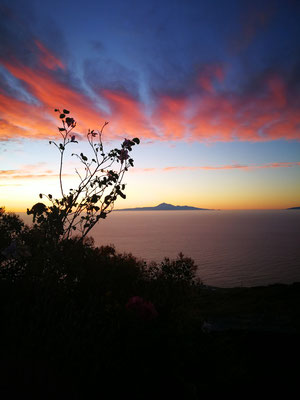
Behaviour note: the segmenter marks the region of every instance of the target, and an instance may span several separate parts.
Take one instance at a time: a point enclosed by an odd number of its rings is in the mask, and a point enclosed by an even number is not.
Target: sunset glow
[[[188,5],[174,6],[175,19],[162,29],[159,20],[166,17],[166,9],[161,9],[152,14],[146,5],[139,5],[132,15],[129,7],[115,17],[113,27],[109,22],[114,18],[112,9],[105,9],[106,20],[102,20],[100,10],[92,3],[95,10],[89,16],[91,28],[81,29],[86,11],[79,13],[77,7],[70,8],[69,15],[74,23],[66,29],[56,11],[56,2],[42,10],[40,5],[29,2],[28,6],[32,13],[39,15],[44,25],[43,33],[34,21],[30,24],[15,1],[3,5],[2,35],[5,39],[1,45],[0,60],[0,203],[10,210],[23,211],[36,201],[40,188],[56,191],[58,167],[58,158],[54,148],[48,145],[49,140],[58,137],[56,107],[69,109],[78,123],[74,133],[84,149],[84,135],[88,129],[99,129],[104,121],[110,121],[104,136],[108,148],[126,137],[140,137],[141,145],[134,156],[136,169],[127,175],[127,199],[118,203],[117,208],[151,205],[164,201],[210,208],[227,209],[285,208],[299,205],[300,149],[300,97],[296,50],[297,15],[291,2],[283,11],[279,3],[270,11],[264,2],[254,11],[250,7],[246,16],[242,6],[236,9],[237,20],[224,8],[228,21],[221,24],[210,5],[204,9]],[[66,165],[65,179],[71,179],[76,166],[71,156]],[[192,16],[195,12],[200,19],[205,14],[214,30],[215,37],[209,34],[210,24],[199,24]],[[159,29],[165,30],[164,41],[157,41]],[[183,11],[184,16],[178,33],[178,21]],[[51,30],[51,17],[55,24],[55,30]],[[195,31],[202,42],[195,41]],[[103,22],[98,28],[97,17]],[[144,24],[152,29],[141,29]]]

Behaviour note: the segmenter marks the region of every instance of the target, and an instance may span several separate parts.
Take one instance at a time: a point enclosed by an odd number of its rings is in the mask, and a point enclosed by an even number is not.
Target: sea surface
[[[267,285],[277,283],[290,283],[300,281],[300,210],[282,210],[258,211],[115,211],[108,215],[107,219],[100,221],[91,232],[96,245],[114,245],[119,252],[128,252],[147,261],[160,261],[165,257],[176,258],[179,252],[194,259],[198,267],[198,275],[205,284],[220,287],[251,286]]]
[[[291,283],[300,280],[300,210],[274,210],[270,211],[126,211],[114,211],[94,228],[93,235],[96,245],[114,244],[117,250],[121,252],[129,252],[138,257],[150,261],[160,261],[165,257],[176,258],[179,252],[194,259],[198,266],[198,274],[205,284],[223,287],[266,285],[276,283]]]

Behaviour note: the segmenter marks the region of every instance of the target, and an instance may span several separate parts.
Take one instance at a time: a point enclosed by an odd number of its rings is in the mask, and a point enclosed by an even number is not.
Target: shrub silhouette
[[[173,382],[175,393],[180,384],[176,386],[178,373],[176,365],[185,348],[181,343],[185,342],[183,332],[191,317],[188,310],[200,285],[196,277],[196,267],[192,259],[185,257],[180,253],[176,260],[165,259],[160,263],[146,263],[130,254],[119,254],[112,245],[97,247],[88,235],[97,222],[111,212],[118,197],[125,198],[123,176],[133,164],[133,160],[129,155],[134,145],[140,143],[137,138],[124,140],[120,147],[104,153],[102,135],[106,122],[99,132],[89,130],[87,138],[92,154],[91,158],[82,153],[74,154],[83,167],[84,175],[78,172],[79,186],[65,194],[63,180],[63,166],[66,147],[77,144],[76,137],[72,133],[76,123],[67,110],[57,111],[62,122],[61,128],[62,142],[54,144],[60,153],[59,183],[62,197],[55,200],[51,194],[40,194],[41,199],[46,198],[48,203],[38,202],[27,213],[33,217],[33,226],[26,226],[18,215],[0,209],[0,318],[4,323],[0,335],[0,350],[6,367],[0,374],[2,379],[12,379],[8,387],[18,387],[21,393],[35,389],[41,398],[47,389],[54,391],[53,397],[67,398],[61,387],[67,390],[74,386],[74,398],[87,397],[89,387],[102,395],[107,390],[111,398],[120,398],[124,391],[131,392],[132,370],[135,374],[135,394],[142,399],[148,384],[149,370],[154,386],[148,397],[153,398],[162,385],[169,395],[169,382]],[[194,323],[198,338],[202,322],[198,317]],[[24,380],[19,371],[27,371],[31,377]],[[118,170],[113,170],[116,163]]]
[[[159,264],[152,262],[147,270],[147,274],[151,279],[160,280],[165,280],[175,282],[179,282],[191,284],[201,283],[201,280],[196,276],[197,266],[192,258],[186,257],[180,252],[176,260],[170,260],[169,258],[165,257],[163,261]]]
[[[72,153],[78,160],[83,168],[83,173],[76,169],[76,173],[79,179],[79,185],[74,189],[70,189],[67,195],[63,187],[63,167],[66,148],[78,143],[73,132],[77,122],[69,116],[70,112],[64,108],[62,112],[58,109],[54,109],[59,115],[62,125],[58,129],[63,140],[59,143],[50,141],[58,150],[60,154],[59,179],[61,195],[61,199],[54,199],[51,194],[39,194],[41,200],[44,196],[51,205],[49,206],[40,202],[35,204],[32,208],[27,210],[27,214],[33,216],[33,222],[43,231],[45,236],[53,240],[68,239],[76,232],[78,240],[83,240],[99,220],[105,218],[111,212],[118,197],[126,198],[124,192],[125,186],[122,182],[125,172],[135,164],[130,155],[133,147],[141,142],[138,138],[126,139],[122,142],[121,147],[105,152],[102,139],[103,131],[108,122],[104,123],[100,130],[89,130],[86,136],[91,154],[89,156],[82,153]],[[113,170],[116,165],[118,170]]]

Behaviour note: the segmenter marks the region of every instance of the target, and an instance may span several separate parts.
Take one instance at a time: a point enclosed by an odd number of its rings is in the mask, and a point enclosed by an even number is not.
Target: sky
[[[76,160],[70,156],[73,151],[88,151],[85,136],[88,129],[99,129],[105,121],[109,122],[103,135],[106,150],[115,147],[126,138],[140,137],[141,144],[132,151],[135,165],[125,176],[127,198],[118,200],[115,208],[154,206],[162,202],[207,208],[228,209],[278,209],[300,206],[300,5],[298,0],[273,1],[169,0],[130,1],[112,0],[59,1],[3,0],[0,6],[0,204],[10,211],[24,211],[38,201],[39,192],[59,195],[59,154],[49,140],[58,140],[60,123],[54,109],[68,109],[77,122],[75,135],[79,142],[66,156],[63,178],[66,186],[73,187],[76,183]]]

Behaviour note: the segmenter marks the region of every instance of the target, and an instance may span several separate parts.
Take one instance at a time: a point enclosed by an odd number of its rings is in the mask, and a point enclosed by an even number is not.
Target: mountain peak
[[[193,207],[191,206],[179,206],[177,205],[175,206],[171,204],[163,202],[156,206],[152,207],[145,207],[131,208],[115,210],[116,211],[169,211],[174,210],[178,211],[185,210],[209,210],[209,209]]]

